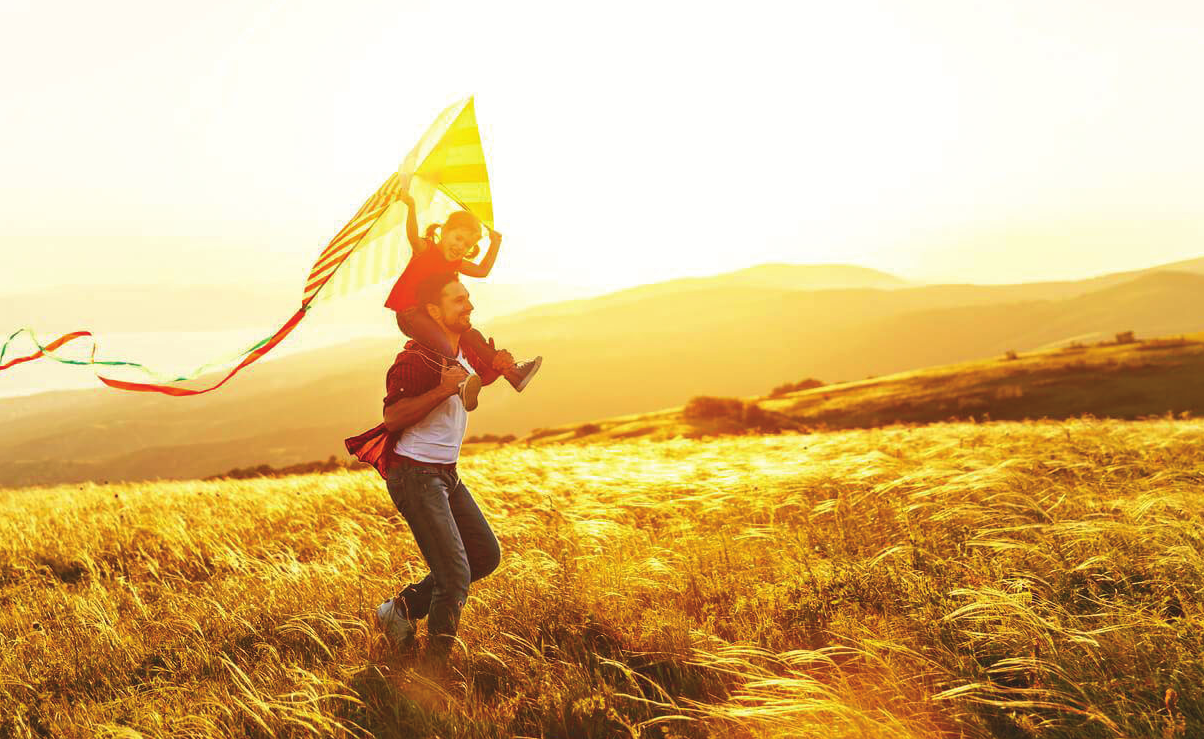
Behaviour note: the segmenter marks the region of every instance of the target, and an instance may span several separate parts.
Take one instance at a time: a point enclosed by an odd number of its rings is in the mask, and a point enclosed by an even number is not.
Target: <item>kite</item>
[[[204,389],[189,389],[166,384],[133,382],[97,375],[104,384],[120,390],[161,393],[174,396],[196,395],[216,390],[244,368],[259,359],[280,343],[303,319],[315,304],[330,301],[400,274],[409,255],[405,233],[407,206],[398,199],[407,184],[417,210],[428,220],[443,220],[453,209],[467,209],[492,230],[493,210],[486,166],[472,96],[445,108],[395,171],[324,248],[308,274],[299,308],[275,333],[234,356],[242,360],[217,383]],[[54,351],[75,339],[94,336],[88,331],[72,331],[43,346],[30,329],[19,329],[0,348],[0,371],[44,356],[66,364],[106,365],[134,368],[154,377],[158,374],[136,362],[95,359],[95,338],[88,361],[55,356]],[[32,354],[4,362],[10,344],[24,332],[39,349]],[[190,379],[227,360],[210,363],[187,375],[173,378],[171,383]]]

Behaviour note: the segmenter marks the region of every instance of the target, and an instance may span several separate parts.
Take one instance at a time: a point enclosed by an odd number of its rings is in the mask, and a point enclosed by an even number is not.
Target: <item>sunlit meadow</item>
[[[371,619],[377,604],[426,570],[410,534],[373,470],[247,481],[133,483],[0,491],[0,736],[63,736],[706,737],[1075,737],[1190,736],[1204,730],[1204,606],[1204,499],[1204,422],[1169,418],[1127,422],[1083,418],[1062,422],[953,423],[823,433],[530,447],[513,443],[462,459],[462,472],[504,549],[501,568],[471,589],[450,681],[431,678],[413,654],[392,649]]]

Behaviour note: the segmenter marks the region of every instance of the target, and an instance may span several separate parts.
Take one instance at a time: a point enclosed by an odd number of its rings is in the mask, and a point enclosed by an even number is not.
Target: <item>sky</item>
[[[1204,97],[1198,94],[1198,71],[1204,68],[1204,5],[1192,2],[1043,1],[787,2],[458,2],[42,2],[0,2],[0,294],[132,284],[300,284],[323,246],[393,170],[440,109],[474,94],[503,246],[492,279],[504,283],[547,281],[602,290],[771,262],[858,264],[920,281],[997,283],[1084,277],[1204,255]]]

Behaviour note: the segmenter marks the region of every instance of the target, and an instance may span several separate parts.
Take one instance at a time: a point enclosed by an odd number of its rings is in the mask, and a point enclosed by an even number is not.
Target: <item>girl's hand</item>
[[[489,233],[490,241],[491,245],[499,245],[502,239],[502,235],[490,228],[488,229]]]
[[[407,174],[400,174],[401,186],[401,190],[398,196],[399,200],[408,206],[413,207],[414,201],[412,196],[409,191],[411,182],[411,175]]]

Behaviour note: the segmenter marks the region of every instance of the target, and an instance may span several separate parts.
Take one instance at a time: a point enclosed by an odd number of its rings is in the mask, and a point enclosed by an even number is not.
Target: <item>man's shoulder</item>
[[[387,372],[386,381],[387,390],[392,390],[398,385],[411,389],[438,381],[440,374],[441,360],[437,355],[417,342],[411,339],[397,356]]]
[[[438,355],[414,339],[409,339],[403,347],[402,351],[398,353],[393,364],[410,363],[418,363],[425,364],[432,360],[438,365],[439,358]]]

